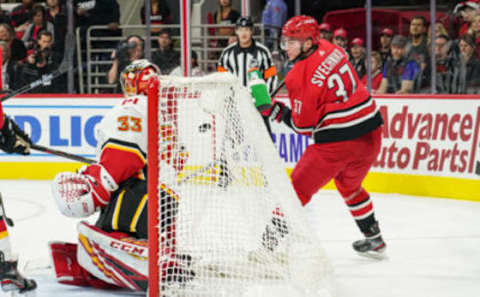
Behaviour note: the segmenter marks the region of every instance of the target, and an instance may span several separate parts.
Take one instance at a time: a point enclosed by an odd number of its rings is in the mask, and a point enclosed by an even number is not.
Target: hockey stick
[[[93,164],[97,163],[95,160],[72,154],[62,151],[56,150],[43,146],[35,144],[31,144],[31,149],[39,151],[46,152],[46,153],[58,156],[68,159],[80,162],[89,164]]]
[[[270,95],[270,96],[272,99],[275,95],[276,97],[276,95],[285,84],[285,80],[282,80],[279,85],[275,88]]]
[[[1,99],[1,103],[16,96],[30,91],[42,85],[46,85],[51,83],[55,78],[59,77],[67,72],[71,66],[71,62],[69,58],[70,52],[74,47],[74,38],[73,34],[67,34],[66,36],[65,45],[64,56],[62,61],[58,68],[54,71],[52,73],[43,75],[42,77],[20,88],[11,92],[7,95]]]

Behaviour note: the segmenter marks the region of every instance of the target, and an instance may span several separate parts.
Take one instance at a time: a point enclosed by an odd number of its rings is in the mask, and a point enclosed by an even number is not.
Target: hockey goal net
[[[247,89],[241,86],[236,78],[229,74],[218,73],[199,78],[190,78],[161,76],[149,84],[149,139],[148,154],[149,206],[149,296],[276,296],[315,296],[330,297],[330,283],[331,267],[314,233],[310,227],[281,160]]]

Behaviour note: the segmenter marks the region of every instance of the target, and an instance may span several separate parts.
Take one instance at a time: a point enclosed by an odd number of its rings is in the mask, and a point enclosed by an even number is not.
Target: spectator
[[[277,71],[270,52],[267,47],[252,38],[253,34],[253,23],[249,17],[241,17],[236,24],[236,29],[237,41],[224,49],[218,62],[217,70],[220,72],[230,72],[239,78],[244,86],[247,86],[248,82],[248,71],[252,68],[256,67],[263,76],[270,94],[275,89],[277,82]]]
[[[472,36],[466,34],[461,37],[459,42],[460,54],[460,63],[461,67],[460,74],[460,83],[459,92],[461,93],[474,94],[478,93],[479,89],[480,81],[480,62],[476,54],[476,47],[475,42]]]
[[[472,36],[474,38],[477,50],[477,57],[479,57],[480,59],[480,13],[477,13],[474,17],[468,31],[468,34]]]
[[[74,0],[77,17],[77,24],[80,28],[80,35],[83,42],[86,42],[86,32],[90,26],[99,25],[107,26],[107,29],[96,29],[91,31],[91,36],[95,37],[116,36],[121,36],[123,32],[119,29],[120,15],[120,10],[117,0],[104,0],[100,1],[84,0]],[[97,41],[92,43],[92,47],[101,48],[111,48],[115,46],[115,42]]]
[[[52,48],[52,50],[63,55],[65,43],[65,38],[67,31],[68,23],[67,19],[67,15],[65,6],[60,3],[60,0],[46,0],[47,7],[46,20],[53,24],[54,30],[54,42]]]
[[[340,47],[344,50],[348,57],[350,57],[350,53],[348,51],[347,47],[348,41],[347,36],[347,32],[345,29],[341,28],[337,29],[333,32],[333,44],[334,44]]]
[[[191,76],[193,77],[197,77],[205,75],[205,74],[201,69],[199,66],[198,61],[198,57],[196,52],[192,50],[191,53]],[[183,76],[183,70],[180,65],[179,66],[172,70],[170,74],[168,75],[177,76]]]
[[[422,71],[426,69],[428,60],[429,53],[427,43],[426,33],[427,23],[426,19],[422,16],[414,16],[411,20],[409,30],[410,35],[410,39],[407,44],[407,54],[408,58],[415,60],[420,67]]]
[[[382,74],[383,77],[377,93],[381,94],[385,93],[402,94],[411,93],[413,90],[415,80],[419,71],[419,66],[414,60],[410,60],[406,54],[407,39],[403,36],[397,35],[392,39],[391,46],[391,55],[384,64]]]
[[[175,68],[180,64],[180,56],[178,52],[173,49],[173,45],[170,31],[166,29],[163,29],[158,36],[157,40],[159,45],[159,47],[157,51],[153,53],[152,58],[153,63],[159,67],[162,74],[167,75]]]
[[[380,53],[374,50],[371,54],[371,70],[372,76],[371,74],[372,79],[371,84],[372,89],[372,93],[376,93],[381,83],[383,77],[381,69],[383,63]],[[367,85],[367,74],[364,74],[361,80],[364,85]],[[365,59],[365,63],[366,65],[366,61]]]
[[[39,31],[47,31],[52,33],[52,38],[55,39],[53,24],[46,20],[46,11],[42,5],[35,5],[32,12],[33,18],[32,17],[33,22],[27,27],[23,36],[22,39],[27,49],[31,49],[37,44],[36,42]]]
[[[458,67],[459,63],[459,58],[455,51],[452,49],[453,43],[447,35],[438,35],[435,40],[436,69],[436,85],[435,92],[438,93],[447,94],[451,93],[452,94],[459,93],[459,73],[460,67]]]
[[[2,90],[17,90],[23,86],[23,82],[21,76],[22,70],[21,65],[12,60],[11,59],[11,50],[7,42],[3,41],[0,41],[0,45],[2,52],[2,59],[3,63],[1,68],[2,74],[1,78],[2,80]]]
[[[351,45],[350,51],[351,53],[350,58],[349,60],[356,72],[359,78],[363,77],[364,76],[366,72],[365,61],[365,51],[364,42],[362,38],[357,37],[352,40]]]
[[[467,33],[469,27],[476,13],[478,13],[480,7],[479,4],[474,1],[465,1],[458,3],[455,7],[453,13],[458,16],[460,17],[461,23],[460,28],[458,32],[458,36],[462,36]]]
[[[447,30],[443,24],[442,22],[436,22],[435,25],[435,33],[436,37],[441,36],[439,35],[444,35],[448,36],[449,35]],[[428,44],[430,44],[431,30],[431,25],[429,25],[428,28],[427,38],[428,40]]]
[[[234,25],[240,16],[240,13],[232,8],[232,0],[219,0],[219,5],[218,10],[214,14],[215,24],[227,25]],[[234,27],[232,26],[226,27],[221,27],[217,29],[217,35],[222,36],[230,36],[234,35]],[[224,48],[227,44],[227,39],[222,39],[217,41],[217,47]]]
[[[6,42],[9,46],[11,55],[10,58],[13,61],[22,63],[26,57],[27,51],[23,42],[15,38],[15,33],[13,29],[10,25],[4,23],[0,25],[0,41]]]
[[[414,16],[411,20],[409,29],[410,31],[410,39],[407,45],[407,60],[413,60],[420,66],[420,71],[417,76],[414,87],[415,91],[416,90],[424,89],[428,87],[430,80],[430,62],[429,54],[428,41],[426,35],[427,27],[427,23],[426,19],[422,16]]]
[[[19,6],[14,7],[10,14],[11,22],[11,26],[21,35],[17,38],[22,38],[24,32],[28,26],[30,21],[32,18],[33,9],[34,5],[34,0],[22,0],[22,4],[17,5]]]
[[[381,32],[380,35],[380,47],[378,50],[382,58],[382,64],[390,57],[391,51],[391,42],[393,37],[393,33],[392,29],[388,28],[384,28]]]
[[[52,50],[53,40],[53,34],[48,31],[41,31],[38,35],[34,49],[31,54],[28,55],[26,64],[23,69],[23,78],[26,83],[30,83],[41,78],[45,75],[51,73],[58,68],[60,60]],[[51,81],[48,85],[43,85],[31,91],[33,93],[63,93],[66,89],[65,78],[61,79],[57,79],[53,85]]]
[[[287,17],[287,6],[284,0],[268,0],[264,8],[262,15],[262,24],[267,27],[268,37],[266,44],[269,48],[272,48],[274,40],[278,40],[280,36],[281,28],[286,21]]]
[[[0,8],[0,23],[4,23],[11,24],[11,19],[8,11],[1,9],[1,6]]]
[[[170,8],[169,7],[167,1],[163,0],[151,0],[151,24],[153,25],[170,24],[171,22]],[[142,6],[141,11],[141,18],[142,24],[145,24],[145,17],[146,19],[145,10],[145,6]],[[158,33],[163,29],[159,28],[152,28],[151,31],[154,35]]]
[[[331,25],[328,23],[324,23],[326,22],[319,24],[319,38],[322,39],[329,40],[327,41],[332,42],[332,38],[333,34],[332,35]]]
[[[117,84],[115,92],[121,92],[121,87],[119,81],[120,74],[132,61],[143,58],[144,50],[144,41],[140,36],[136,35],[129,35],[125,41],[121,42],[115,51],[113,51],[111,57],[113,60],[112,66],[108,72],[108,84]]]

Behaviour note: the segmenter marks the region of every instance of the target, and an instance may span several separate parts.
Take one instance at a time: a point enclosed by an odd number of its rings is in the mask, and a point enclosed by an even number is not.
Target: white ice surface
[[[387,245],[388,260],[378,261],[360,257],[351,250],[351,242],[362,237],[337,192],[321,191],[307,207],[309,218],[322,241],[335,269],[337,297],[473,297],[480,296],[480,203],[440,199],[415,197],[392,194],[373,194],[374,205]],[[9,229],[14,251],[19,254],[21,268],[27,276],[35,278],[38,284],[37,297],[81,296],[85,297],[102,296],[138,296],[138,294],[125,291],[105,291],[67,286],[56,283],[48,267],[49,261],[47,242],[56,240],[76,242],[76,220],[66,218],[60,215],[51,196],[49,182],[24,180],[0,180],[0,191],[3,195],[7,213],[15,222],[15,227]]]

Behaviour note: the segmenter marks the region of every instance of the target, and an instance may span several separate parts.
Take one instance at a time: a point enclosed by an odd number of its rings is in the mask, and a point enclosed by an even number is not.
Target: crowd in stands
[[[372,56],[372,89],[374,93],[389,93],[394,94],[417,93],[432,93],[431,78],[431,26],[424,16],[413,16],[410,20],[408,37],[394,33],[394,28],[376,28],[379,32],[378,47],[373,49]],[[434,47],[436,77],[435,93],[452,94],[480,94],[480,1],[465,1],[457,4],[447,20],[439,20],[435,25],[435,34]],[[366,52],[363,38],[357,37],[349,39],[348,32],[342,28],[333,28],[332,24],[322,23],[319,28],[321,38],[328,39],[345,50],[359,77],[366,83]]]
[[[454,94],[480,94],[480,0],[457,2],[448,18],[438,20],[435,24],[435,40],[430,39],[431,24],[422,16],[411,16],[408,34],[400,35],[396,27],[374,27],[375,38],[371,62],[371,84],[373,92],[398,94],[413,93],[428,93],[432,91],[431,80],[432,66],[436,71],[435,93]],[[11,11],[0,10],[0,47],[2,51],[2,91],[14,90],[51,72],[59,65],[63,58],[68,21],[64,0],[47,0],[38,3],[34,0],[22,0]],[[80,29],[81,43],[85,43],[87,29],[93,25],[104,25],[107,29],[91,31],[93,36],[124,36],[120,26],[120,9],[117,0],[74,0],[75,26]],[[208,29],[210,34],[216,37],[208,39],[209,47],[219,49],[210,51],[204,58],[213,61],[219,60],[223,49],[238,41],[234,26],[241,15],[234,7],[234,0],[218,0],[218,7],[207,15],[208,24],[223,25]],[[110,54],[94,53],[95,59],[107,61],[105,83],[117,84],[120,73],[132,60],[144,57],[144,39],[138,35],[131,35],[120,42],[95,41],[91,46],[116,49]],[[267,0],[257,23],[262,23],[265,31],[264,45],[272,52],[272,58],[280,76],[286,75],[290,66],[285,63],[279,45],[280,29],[287,19],[288,8],[285,0]],[[319,22],[319,38],[326,39],[345,50],[360,79],[367,83],[366,36],[350,36],[351,32],[332,23]],[[154,48],[151,60],[160,67],[162,74],[168,74],[180,65],[178,47],[173,40],[172,31],[161,27],[152,29]],[[159,25],[172,23],[171,8],[167,0],[151,0],[151,24]],[[44,86],[32,92],[66,92],[66,81],[61,79],[55,86]],[[200,69],[198,55],[194,50],[192,54],[197,75],[204,72],[216,71],[212,67]],[[139,13],[142,23],[145,23],[146,15],[145,7],[141,6]],[[431,65],[431,47],[433,41],[436,65]],[[118,84],[114,92],[121,91]],[[176,69],[177,74],[182,72]]]

